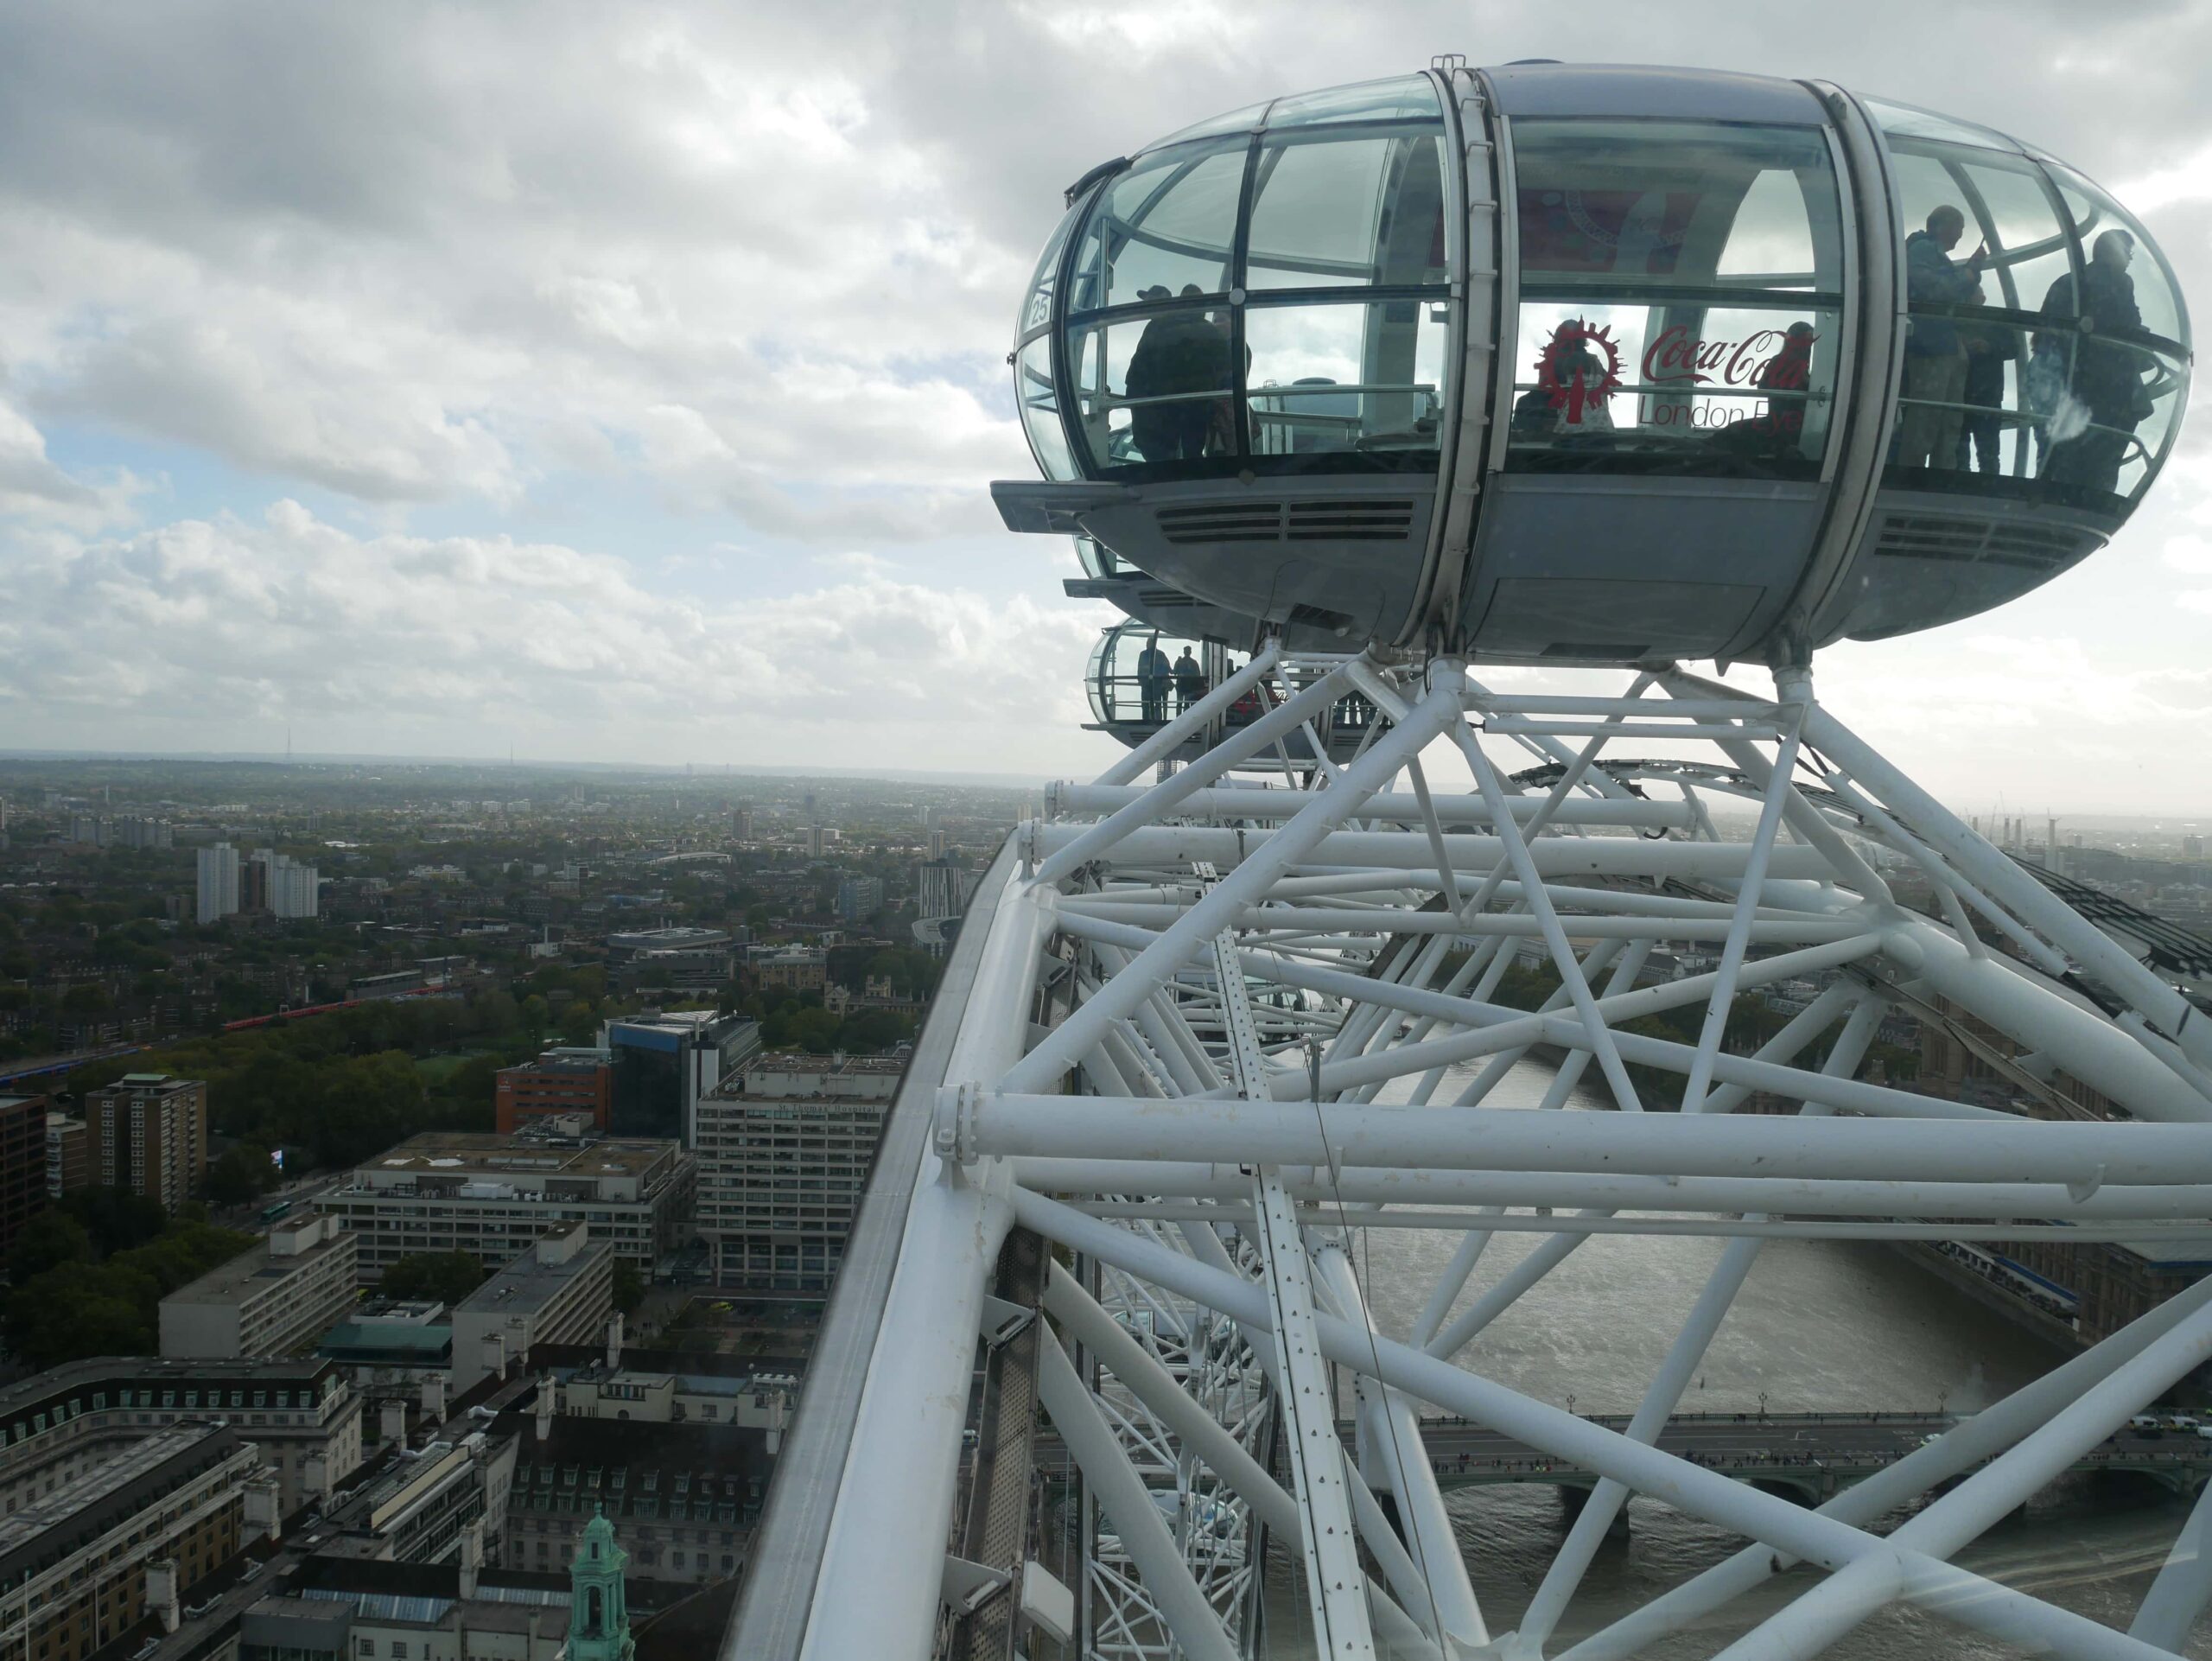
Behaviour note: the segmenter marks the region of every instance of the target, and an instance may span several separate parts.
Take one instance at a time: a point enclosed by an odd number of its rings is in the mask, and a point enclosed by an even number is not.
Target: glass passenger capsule
[[[2164,257],[2124,207],[2071,168],[1996,132],[1816,82],[1627,66],[1459,67],[1277,100],[1192,127],[1080,181],[1024,298],[1014,360],[1020,418],[1046,480],[993,487],[1010,528],[1090,537],[1124,565],[1225,614],[1310,631],[1314,650],[1376,641],[1449,646],[1496,658],[1595,663],[1767,655],[1926,628],[2001,605],[2094,552],[2124,523],[2175,443],[2191,363],[2182,293]]]
[[[1085,729],[1105,732],[1134,748],[1198,703],[1249,660],[1249,652],[1230,651],[1217,641],[1177,638],[1147,622],[1133,620],[1104,630],[1090,655],[1084,684],[1094,720]],[[1284,678],[1271,678],[1233,702],[1173,760],[1192,757],[1261,719],[1285,700]],[[1353,694],[1337,700],[1314,724],[1316,735],[1332,760],[1350,760],[1370,735],[1376,712],[1366,698]],[[1248,763],[1251,770],[1266,771],[1270,763],[1300,767],[1313,761],[1314,746],[1300,725],[1266,748]],[[1319,671],[1302,666],[1286,671],[1289,691],[1301,690]]]

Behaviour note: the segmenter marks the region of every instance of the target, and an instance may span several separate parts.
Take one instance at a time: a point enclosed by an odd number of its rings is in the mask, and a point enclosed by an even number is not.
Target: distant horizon
[[[272,752],[45,749],[0,747],[0,767],[14,762],[141,763],[214,766],[466,768],[499,772],[647,776],[687,780],[695,784],[747,778],[830,782],[908,783],[1016,791],[1039,790],[1054,780],[1051,776],[930,770],[842,767],[818,770],[779,764],[616,761],[343,752],[276,754]],[[2212,805],[2196,812],[2103,808],[2027,808],[1996,803],[1978,805],[1946,804],[1963,819],[1981,818],[1986,836],[1994,817],[2021,817],[2032,837],[2040,840],[2045,818],[2056,818],[2062,831],[2107,827],[2203,827],[2212,831]],[[1740,817],[1755,818],[1757,809],[1745,805]],[[1460,788],[1459,780],[1439,780],[1451,789]],[[1712,810],[1731,818],[1724,805]]]
[[[507,771],[628,773],[688,778],[695,781],[742,777],[967,784],[981,787],[1040,788],[1052,780],[1046,775],[906,769],[836,768],[823,771],[779,764],[616,761],[346,752],[163,751],[143,748],[112,750],[0,748],[0,762],[144,762],[207,765],[464,767]]]

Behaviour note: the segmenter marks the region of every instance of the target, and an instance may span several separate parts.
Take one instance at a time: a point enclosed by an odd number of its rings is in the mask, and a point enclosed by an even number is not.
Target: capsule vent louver
[[[1892,514],[1885,519],[1874,551],[1878,556],[1952,563],[2005,564],[2042,573],[2057,571],[2096,549],[2104,539],[2095,532],[2070,526],[2036,525],[1961,517]]]
[[[1409,499],[1355,498],[1285,503],[1254,501],[1160,507],[1155,513],[1160,534],[1168,543],[1402,541],[1413,531],[1416,504]]]
[[[1289,506],[1287,536],[1289,540],[1402,540],[1413,525],[1414,504],[1408,499],[1365,499],[1293,502]]]
[[[1230,504],[1162,507],[1157,510],[1157,519],[1162,538],[1172,544],[1278,541],[1281,538],[1282,505],[1278,502],[1240,502]]]

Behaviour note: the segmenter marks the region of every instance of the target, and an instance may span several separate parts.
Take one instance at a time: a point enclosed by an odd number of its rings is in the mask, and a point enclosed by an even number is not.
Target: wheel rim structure
[[[1247,729],[1163,780],[1133,781],[1205,722],[1196,710],[1012,837],[971,932],[943,1071],[911,1080],[896,1112],[923,1126],[880,1301],[861,1335],[817,1360],[862,1376],[848,1418],[803,1410],[786,1454],[832,1437],[835,1457],[817,1465],[819,1565],[773,1629],[749,1584],[726,1654],[916,1656],[958,1652],[965,1615],[945,1616],[944,1521],[977,1499],[960,1454],[979,1331],[1005,1314],[992,1271],[1009,1231],[1034,1232],[1058,1258],[1032,1300],[1042,1425],[1077,1469],[1084,1524],[1068,1575],[1084,1657],[1256,1654],[1259,1554],[1286,1552],[1327,1655],[1630,1657],[1803,1561],[1829,1572],[1726,1649],[1731,1658],[1815,1653],[1897,1601],[1999,1640],[2082,1657],[2172,1654],[2212,1588],[2195,1569],[2201,1504],[2126,1634],[1953,1566],[1960,1551],[2212,1354],[2209,1280],[1809,1511],[1655,1445],[1766,1238],[2008,1238],[2036,1228],[2087,1243],[2204,1229],[2212,1210],[2212,1024],[2185,988],[2124,949],[1903,776],[1817,702],[1808,671],[1783,671],[1767,698],[1656,666],[1607,697],[1496,692],[1456,659],[1286,658],[1270,647],[1255,662],[1283,689],[1361,692],[1382,714],[1356,756],[1240,776],[1259,750]],[[1625,1427],[1600,1426],[1485,1378],[1480,1332],[1595,1232],[1709,1232],[1727,1244]],[[1505,1432],[1597,1484],[1514,1631],[1491,1631],[1452,1535],[1415,1417],[1437,1410]],[[1746,1537],[1738,1554],[1571,1645],[1555,1638],[1609,1522],[1634,1492]],[[1891,1007],[2006,1035],[2053,1117],[2011,1114],[1858,1077],[1868,1038]],[[1352,1259],[1358,1230],[1410,1223],[1462,1230],[1464,1244],[1407,1342],[1373,1331]],[[1752,1054],[1719,1044],[1735,997],[1786,977],[1827,978],[1828,986]],[[1334,1369],[1357,1378],[1351,1448],[1286,1455]],[[1538,1043],[1566,1055],[1540,1111],[1484,1105],[1505,1070]],[[1559,992],[1533,1013],[1491,1001],[1527,942],[1560,977]],[[1480,1279],[1482,1243],[1504,1229],[1545,1237],[1505,1275]],[[1662,981],[1640,974],[1653,951],[1687,942],[1717,959],[1707,971]],[[1637,1018],[1670,1008],[1703,1012],[1694,1044],[1633,1030]],[[1611,1090],[1617,1114],[1554,1111],[1585,1077]],[[1681,1111],[1641,1100],[1637,1077],[1680,1080]],[[2077,1085],[2128,1117],[2060,1116]],[[1714,808],[1758,811],[1748,838],[1723,838]],[[1932,915],[1897,901],[1900,873],[1935,893]],[[778,1493],[762,1538],[769,1556],[795,1501]],[[1925,1504],[1886,1536],[1868,1525],[1925,1495]],[[1472,774],[1471,792],[1431,786],[1443,765]],[[982,1598],[1020,1596],[1007,1563]],[[1445,1096],[1445,1069],[1473,1065],[1474,1081]],[[1795,1113],[1738,1112],[1756,1091]]]

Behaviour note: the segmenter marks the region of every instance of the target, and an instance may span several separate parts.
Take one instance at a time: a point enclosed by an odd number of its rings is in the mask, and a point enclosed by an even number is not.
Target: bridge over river
[[[1893,1462],[1957,1422],[1952,1416],[1926,1412],[1689,1413],[1673,1417],[1659,1435],[1659,1448],[1719,1473],[1815,1505]],[[1459,1418],[1430,1417],[1421,1421],[1429,1464],[1441,1489],[1517,1483],[1551,1485],[1569,1492],[1572,1505],[1596,1484],[1594,1476],[1494,1430]],[[2186,1497],[2194,1495],[2212,1474],[2212,1442],[2183,1429],[2154,1432],[2124,1431],[2094,1449],[2073,1467],[2076,1471],[2128,1473],[2150,1479]],[[1063,1451],[1050,1429],[1040,1427],[1036,1442],[1039,1465],[1048,1470],[1063,1465]],[[1630,1420],[1625,1414],[1585,1414],[1589,1422],[1624,1432]],[[1338,1426],[1348,1449],[1354,1446],[1355,1425],[1347,1418]]]
[[[1657,1439],[1661,1448],[1735,1478],[1818,1503],[1899,1459],[1955,1422],[1939,1413],[1686,1414],[1671,1418]],[[1497,1432],[1460,1419],[1424,1418],[1422,1439],[1440,1487],[1533,1482],[1587,1489],[1595,1478]],[[2075,1469],[2128,1473],[2149,1477],[2185,1495],[2193,1494],[2212,1474],[2212,1443],[2185,1429],[2149,1433],[2125,1431],[2089,1453]],[[1584,1415],[1592,1422],[1624,1431],[1626,1415]],[[1340,1428],[1350,1446],[1352,1427],[1348,1420]]]

